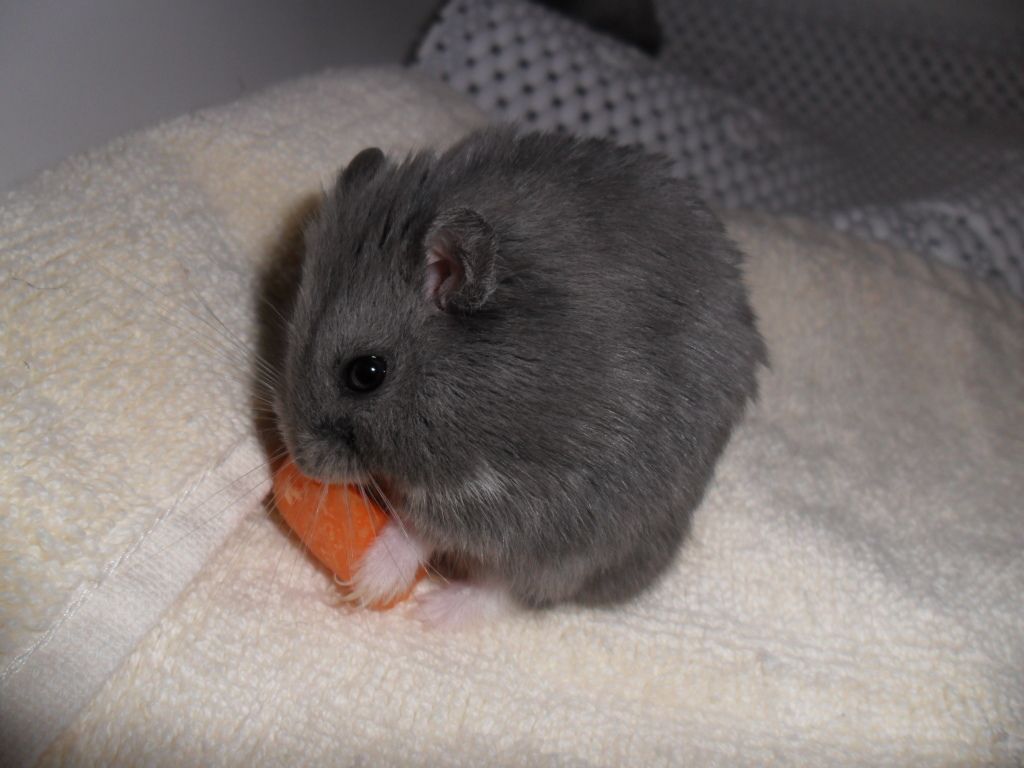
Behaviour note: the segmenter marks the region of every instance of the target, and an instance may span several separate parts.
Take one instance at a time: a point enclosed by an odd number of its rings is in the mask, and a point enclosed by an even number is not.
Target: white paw
[[[513,604],[508,592],[498,585],[455,581],[417,597],[413,615],[426,626],[437,629],[445,628],[449,629],[464,627],[497,617],[512,610]]]
[[[349,591],[350,599],[362,606],[384,605],[405,594],[414,583],[419,569],[430,557],[429,548],[394,522],[390,522],[384,528],[360,561],[353,575]]]

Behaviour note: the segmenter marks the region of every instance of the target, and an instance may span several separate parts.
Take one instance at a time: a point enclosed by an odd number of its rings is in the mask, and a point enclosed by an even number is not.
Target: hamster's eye
[[[360,393],[369,392],[378,388],[383,382],[387,373],[387,362],[382,356],[368,355],[355,358],[347,364],[344,374],[345,384],[350,390]]]

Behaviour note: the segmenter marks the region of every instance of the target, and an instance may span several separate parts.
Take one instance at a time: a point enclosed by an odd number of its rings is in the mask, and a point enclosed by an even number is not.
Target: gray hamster
[[[324,480],[380,484],[395,507],[404,536],[418,542],[412,561],[440,554],[468,565],[475,577],[498,584],[522,605],[540,607],[564,601],[603,605],[631,598],[653,582],[673,560],[732,429],[757,391],[756,373],[767,357],[741,275],[742,254],[689,184],[670,176],[664,160],[600,140],[492,127],[473,133],[442,154],[421,152],[395,162],[376,149],[363,150],[345,168],[306,229],[302,275],[288,331],[283,381],[275,399],[283,441],[303,471]]]

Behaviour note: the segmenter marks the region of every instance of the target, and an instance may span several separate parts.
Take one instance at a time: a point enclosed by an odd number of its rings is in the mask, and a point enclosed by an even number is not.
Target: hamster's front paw
[[[430,553],[428,548],[414,536],[395,523],[390,521],[384,528],[367,551],[354,572],[349,591],[350,598],[361,606],[385,606],[406,593],[413,585],[420,567],[428,560]]]
[[[453,581],[441,587],[417,596],[413,615],[427,627],[434,629],[453,629],[462,628],[499,616],[512,610],[513,602],[506,589],[496,584]]]

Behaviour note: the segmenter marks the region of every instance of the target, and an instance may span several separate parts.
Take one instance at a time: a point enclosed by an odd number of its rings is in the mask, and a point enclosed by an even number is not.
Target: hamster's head
[[[447,204],[429,182],[436,160],[431,154],[419,154],[398,165],[386,159],[379,149],[366,149],[350,162],[306,229],[303,272],[290,324],[284,372],[275,405],[284,442],[302,471],[327,482],[364,482],[380,478],[392,486],[429,485],[465,471],[474,449],[466,443],[465,403],[487,362],[466,354],[466,338],[473,336],[472,321],[485,312],[495,288],[496,239],[488,223],[470,207]]]

